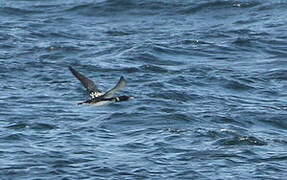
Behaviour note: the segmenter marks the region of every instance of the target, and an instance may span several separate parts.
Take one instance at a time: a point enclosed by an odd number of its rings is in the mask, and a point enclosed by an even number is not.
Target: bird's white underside
[[[91,92],[90,95],[90,97],[95,98],[103,95],[105,93],[95,92]]]

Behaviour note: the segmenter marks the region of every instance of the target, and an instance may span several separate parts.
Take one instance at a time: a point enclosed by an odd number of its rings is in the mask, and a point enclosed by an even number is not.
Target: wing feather
[[[123,89],[126,85],[126,79],[125,81],[124,77],[121,77],[117,84],[115,85],[117,86],[115,86],[104,94],[103,97],[104,98],[112,98],[116,92],[117,92]]]
[[[82,74],[80,73],[70,66],[69,65],[69,69],[72,73],[81,83],[86,89],[89,92],[90,96],[97,94],[100,94],[101,93],[96,86],[93,81],[86,77]]]

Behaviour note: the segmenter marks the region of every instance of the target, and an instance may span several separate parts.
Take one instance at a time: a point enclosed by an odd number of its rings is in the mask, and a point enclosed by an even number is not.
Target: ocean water
[[[125,179],[286,179],[287,153],[287,2],[276,0],[144,0],[7,0],[0,2],[0,180],[36,180]],[[114,86],[121,75],[127,79],[127,87],[117,95],[135,96],[133,100],[100,107],[75,105],[77,102],[86,100],[88,96],[81,84],[68,70],[68,66],[72,66],[94,81],[104,91]]]

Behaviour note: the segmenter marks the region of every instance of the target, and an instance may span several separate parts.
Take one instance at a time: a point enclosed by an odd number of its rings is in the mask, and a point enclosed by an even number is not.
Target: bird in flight
[[[89,94],[90,98],[90,99],[83,102],[78,103],[78,105],[83,104],[90,104],[94,105],[99,106],[107,104],[114,102],[117,102],[126,101],[134,97],[129,96],[118,96],[114,97],[115,93],[116,93],[121,90],[126,86],[126,81],[123,76],[120,79],[115,86],[111,89],[104,93],[98,89],[94,82],[70,66],[69,65],[69,69],[73,75],[77,78],[86,89]]]

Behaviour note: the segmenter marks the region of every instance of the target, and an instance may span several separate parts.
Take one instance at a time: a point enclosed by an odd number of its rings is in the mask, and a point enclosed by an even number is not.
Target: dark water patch
[[[151,0],[152,1],[135,1],[126,0],[122,1],[105,1],[97,3],[86,3],[78,4],[75,6],[67,8],[66,11],[69,12],[75,13],[87,16],[110,16],[112,12],[118,15],[122,15],[126,14],[142,16],[149,16],[154,15],[160,13],[168,14],[175,11],[173,9],[184,6],[185,3],[164,2]],[[165,9],[170,11],[163,11],[161,11]]]
[[[94,5],[92,4],[94,3],[86,3],[84,4],[76,4],[75,6],[67,8],[66,11],[72,11],[70,12],[77,11],[88,8]]]
[[[109,30],[105,32],[107,35],[112,36],[125,36],[132,35],[137,33],[138,32],[133,30],[126,28],[128,29],[119,29],[121,30],[113,29]]]
[[[141,70],[139,68],[135,67],[128,67],[120,69],[121,72],[128,73],[132,73],[130,74],[138,72]]]
[[[156,65],[146,64],[144,66],[143,64],[140,68],[141,70],[145,72],[156,73],[166,73],[169,71],[166,69]]]
[[[179,56],[181,59],[185,56],[186,52],[182,51],[183,52],[178,52],[173,48],[167,49],[167,48],[163,46],[153,45],[142,45],[144,46],[135,47],[125,51],[120,55],[126,58],[124,59],[128,59],[131,63],[140,62],[144,61],[144,62],[155,65],[162,65],[171,67],[175,65],[180,65],[185,64],[179,60],[178,59],[173,57],[176,53],[181,55]]]
[[[146,86],[152,89],[159,90],[161,90],[168,87],[162,82],[149,82],[151,83],[147,83],[143,86]]]
[[[33,9],[36,9],[41,10],[45,12],[57,9],[59,9],[59,7],[61,7],[60,9],[64,8],[65,6],[65,4],[60,4],[62,3],[58,4],[50,3],[47,1],[45,2],[39,2],[34,4],[30,6],[29,7]]]
[[[286,81],[287,79],[287,70],[285,70],[283,69],[280,68],[276,69],[270,70],[263,75],[262,74],[262,78],[270,80],[277,80]],[[281,62],[284,63],[286,62]]]
[[[52,169],[53,168],[59,168],[72,167],[73,162],[69,160],[55,160],[53,163]]]
[[[246,46],[251,46],[252,44],[252,39],[246,38],[238,38],[232,42],[236,45],[245,47]]]
[[[170,119],[173,120],[177,121],[175,120],[183,121],[187,121],[187,122],[192,120],[194,117],[188,114],[178,113],[174,113],[172,114],[163,116],[165,120],[166,119]]]
[[[31,125],[31,129],[38,130],[50,130],[58,128],[54,125],[49,124],[45,123],[35,123]]]
[[[248,19],[242,19],[241,21],[241,19],[234,22],[235,25],[240,24],[238,25],[247,24],[245,25],[249,24],[253,24],[255,20],[255,18],[252,18]],[[244,39],[241,40],[240,38],[237,42],[238,43],[244,43]]]
[[[229,36],[242,37],[248,38],[256,36],[257,32],[253,30],[246,28],[241,28],[237,29],[234,29],[226,31],[227,34],[228,32]]]
[[[154,130],[152,130],[148,128],[149,129],[135,129],[128,131],[123,132],[124,135],[127,136],[133,136],[134,137],[142,135],[146,133],[152,132]],[[152,131],[149,131],[150,130]]]
[[[75,13],[79,14],[87,16],[109,16],[111,12],[112,13],[120,14],[121,13],[129,10],[134,7],[132,2],[128,0],[125,0],[120,2],[118,1],[105,1],[97,3],[90,3],[80,4],[70,8],[66,9],[67,12],[73,12],[71,13],[77,12]]]
[[[242,83],[238,81],[228,80],[226,85],[225,86],[226,88],[238,91],[244,90],[248,90],[253,89],[253,87],[246,84]]]
[[[214,116],[207,116],[204,118],[211,118],[213,122],[214,121],[216,123],[231,124],[236,123],[236,120],[231,117],[227,116],[220,115],[216,115]]]
[[[193,98],[187,93],[189,92],[184,92],[176,90],[171,90],[167,91],[160,91],[162,92],[148,94],[148,96],[153,98],[167,100],[182,102],[187,102],[191,100],[193,100]]]
[[[284,117],[286,116],[286,112],[281,114],[275,115],[273,115],[271,114],[267,116],[263,117],[260,118],[260,121],[265,123],[273,127],[280,129],[287,129],[287,124]]]
[[[24,134],[20,133],[13,133],[15,134],[5,135],[0,138],[0,141],[8,142],[21,141],[26,141],[27,139],[27,138]]]
[[[174,177],[173,175],[172,177],[174,178],[189,179],[209,179],[206,175],[199,173],[201,172],[197,172],[194,170],[184,170],[183,172],[179,173],[175,173]]]
[[[245,77],[243,80],[245,81],[239,80],[238,76],[236,79],[235,79],[231,77],[225,77],[224,74],[220,75],[216,75],[214,76],[210,74],[208,79],[211,83],[216,84],[217,84],[224,87],[225,88],[236,91],[247,91],[251,90],[255,88],[253,84],[245,80]]]
[[[179,126],[179,127],[182,126],[184,127],[186,125],[183,123],[190,123],[195,122],[195,120],[196,118],[192,115],[188,113],[174,113],[170,114],[154,114],[149,117],[153,122],[151,123],[154,125],[162,125],[170,127]]]
[[[218,129],[218,124],[214,124],[216,128],[210,129],[208,129],[204,127],[195,129],[194,131],[194,135],[196,138],[200,138],[203,137],[207,139],[212,141],[212,142],[216,141],[220,139],[231,138],[239,136],[239,135],[243,135],[248,133],[248,129],[241,126],[235,125],[230,125],[226,128],[220,129]],[[210,121],[205,121],[208,122]]]
[[[170,86],[176,87],[174,86],[178,86],[184,88],[181,90],[188,90],[186,91],[190,90],[190,89],[195,83],[193,78],[194,76],[181,75],[186,73],[183,73],[183,71],[176,72],[176,71],[172,73],[177,74],[177,77],[171,79],[167,82],[171,85]]]
[[[213,159],[215,160],[219,158],[224,158],[243,159],[243,157],[237,154],[233,154],[232,152],[216,150],[209,150],[199,151],[193,149],[186,153],[179,154],[177,158],[178,160],[183,162],[190,161],[198,161],[201,159]]]
[[[133,117],[131,116],[137,117],[141,117],[142,114],[140,113],[128,113],[122,112],[124,113],[114,113],[110,115],[107,119],[114,120],[112,119],[123,117],[121,116]],[[133,123],[132,121],[124,120],[124,122],[129,123]],[[137,123],[136,120],[134,123]]]
[[[175,113],[177,110],[174,108],[161,108],[160,111],[166,113]]]
[[[41,13],[44,11],[42,11],[31,9],[16,8],[12,7],[2,7],[1,9],[0,7],[1,11],[1,14],[11,16],[11,15],[16,16],[24,16],[29,14],[30,15]]]
[[[260,4],[261,5],[256,8],[256,11],[266,11],[275,10],[283,8],[283,9],[287,6],[286,2],[278,0],[274,0],[276,1],[268,2],[270,1]]]
[[[121,147],[125,149],[127,149],[127,151],[131,151],[129,150],[132,149],[136,151],[136,152],[140,151],[144,151],[142,152],[147,151],[145,150],[149,148],[145,145],[147,144],[141,143],[128,143],[121,146]]]
[[[237,137],[227,138],[221,139],[216,142],[216,144],[227,146],[234,146],[251,145],[260,146],[267,145],[267,142],[264,141],[252,136],[235,136]]]
[[[287,57],[286,49],[284,49],[280,50],[280,48],[275,48],[277,49],[265,49],[265,53],[266,52],[276,57]]]
[[[154,109],[149,107],[149,106],[141,106],[136,109],[141,112],[145,112],[149,110],[150,110]]]
[[[178,12],[185,14],[192,14],[200,12],[210,11],[215,10],[220,10],[233,9],[233,10],[245,8],[251,8],[260,4],[259,2],[254,1],[250,2],[240,1],[224,1],[219,0],[215,1],[206,1],[195,3],[191,3],[181,10]]]
[[[83,36],[87,36],[79,32],[75,29],[74,31],[68,30],[67,29],[63,30],[52,29],[50,30],[42,30],[38,32],[34,31],[35,32],[30,33],[30,37],[35,38],[44,38],[61,39],[76,39],[80,40],[81,39],[85,37]],[[50,47],[49,50],[54,50],[54,48],[52,47]]]
[[[108,167],[95,167],[91,169],[94,171],[93,172],[102,174],[104,178],[105,174],[108,174],[116,172],[116,170],[112,168]]]

